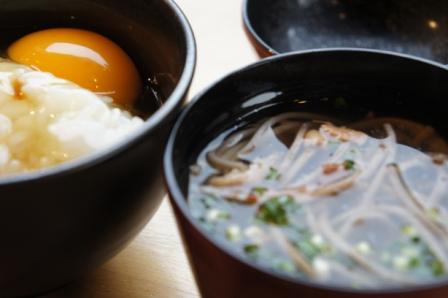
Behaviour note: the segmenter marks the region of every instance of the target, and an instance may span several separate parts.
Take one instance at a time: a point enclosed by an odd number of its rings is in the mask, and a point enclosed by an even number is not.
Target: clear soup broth
[[[189,204],[192,214],[206,231],[223,242],[232,250],[252,262],[274,271],[323,284],[345,287],[361,288],[402,287],[429,283],[446,277],[448,266],[448,190],[445,186],[448,178],[448,167],[446,161],[447,144],[432,127],[408,119],[370,116],[358,121],[346,123],[317,114],[289,112],[274,114],[225,131],[210,142],[200,153],[195,164],[191,165],[189,184]]]

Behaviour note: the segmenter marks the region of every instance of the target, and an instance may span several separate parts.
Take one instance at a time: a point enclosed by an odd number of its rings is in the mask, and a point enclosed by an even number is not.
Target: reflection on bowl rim
[[[269,57],[237,70],[230,73],[208,86],[200,93],[194,97],[189,104],[182,112],[172,129],[165,150],[163,160],[163,167],[166,185],[170,196],[183,215],[194,228],[214,247],[229,257],[246,266],[254,269],[272,278],[276,278],[285,282],[303,286],[345,294],[355,294],[359,295],[366,294],[374,294],[378,295],[407,293],[417,291],[421,291],[448,286],[448,276],[441,280],[416,286],[374,289],[357,289],[341,286],[326,285],[304,279],[292,277],[280,272],[276,272],[256,263],[251,261],[230,249],[224,240],[213,238],[193,217],[187,203],[187,198],[183,195],[175,175],[172,157],[174,150],[174,145],[179,131],[184,121],[188,118],[191,111],[202,97],[224,81],[230,80],[237,74],[260,67],[267,64],[274,63],[279,60],[287,59],[296,56],[300,56],[331,52],[360,52],[369,54],[392,56],[430,65],[439,68],[444,71],[448,70],[443,64],[415,56],[382,50],[358,48],[330,48],[299,51],[281,54]]]
[[[51,167],[28,172],[9,175],[4,177],[0,177],[0,186],[22,183],[38,180],[49,179],[57,175],[66,175],[92,167],[123,152],[127,147],[131,146],[146,135],[154,130],[165,121],[170,120],[167,119],[186,94],[193,78],[196,61],[196,43],[190,23],[183,12],[173,0],[169,0],[164,3],[172,10],[173,14],[180,26],[186,43],[186,50],[184,67],[180,78],[175,88],[160,108],[147,119],[141,127],[118,142],[106,148]]]

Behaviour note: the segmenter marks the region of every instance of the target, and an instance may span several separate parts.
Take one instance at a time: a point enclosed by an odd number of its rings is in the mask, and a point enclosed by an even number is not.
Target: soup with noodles
[[[428,283],[446,277],[448,266],[448,190],[445,186],[448,178],[448,167],[445,159],[448,148],[445,142],[432,128],[412,121],[396,118],[370,118],[345,126],[316,115],[301,113],[284,113],[225,132],[212,141],[200,154],[196,163],[190,168],[189,203],[192,214],[211,235],[223,241],[232,250],[260,266],[295,277],[329,285],[360,288],[401,287]]]

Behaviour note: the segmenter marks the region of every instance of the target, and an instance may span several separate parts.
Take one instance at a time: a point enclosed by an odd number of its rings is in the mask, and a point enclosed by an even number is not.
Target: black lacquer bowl
[[[303,52],[274,56],[235,72],[214,84],[197,97],[180,116],[171,133],[164,157],[164,167],[166,182],[177,219],[179,228],[183,236],[200,290],[204,297],[336,297],[340,298],[355,297],[425,297],[440,298],[448,296],[448,279],[422,287],[389,288],[372,291],[330,287],[303,280],[294,279],[265,269],[232,252],[224,243],[206,232],[191,215],[187,202],[189,166],[195,162],[198,154],[208,142],[220,133],[249,118],[260,117],[274,112],[295,111],[317,113],[350,122],[362,119],[369,115],[402,117],[432,126],[444,138],[448,137],[448,122],[445,117],[448,106],[448,70],[440,64],[407,56],[379,51],[348,49],[329,49]],[[344,104],[340,104],[340,98],[344,98]]]
[[[415,55],[443,63],[448,65],[448,2],[443,0],[378,0],[372,1],[356,0],[245,0],[244,7],[244,14],[245,27],[252,42],[261,56],[301,50],[337,47],[348,47],[367,48],[385,50]]]
[[[150,80],[152,84],[140,100],[140,105],[146,107],[154,106],[154,101],[161,100],[161,107],[146,120],[144,127],[119,144],[102,152],[46,170],[0,179],[0,297],[29,295],[47,291],[60,286],[86,273],[115,255],[143,228],[158,207],[163,195],[161,162],[164,146],[169,130],[183,103],[194,72],[195,58],[195,47],[193,35],[186,19],[177,6],[171,1],[139,0],[116,1],[104,0],[0,0],[0,49],[4,49],[10,42],[27,33],[50,27],[70,27],[83,28],[103,34],[118,43],[136,63],[143,80]]]

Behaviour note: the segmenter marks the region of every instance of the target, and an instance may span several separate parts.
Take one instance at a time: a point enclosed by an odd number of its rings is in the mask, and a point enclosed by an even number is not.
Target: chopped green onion
[[[340,142],[335,140],[328,140],[328,145],[330,150],[336,150],[336,149],[340,144]],[[329,156],[333,156],[334,152],[333,152],[329,154],[331,155]]]
[[[275,268],[279,270],[287,273],[291,273],[295,271],[295,267],[291,262],[287,261],[280,261],[282,262],[278,262],[275,266]]]
[[[269,172],[265,178],[267,180],[280,180],[278,179],[282,176],[281,175],[276,168],[272,167],[270,167],[269,170]]]
[[[227,227],[226,232],[226,238],[231,241],[233,241],[235,242],[239,240],[241,236],[241,231],[239,226],[237,225],[231,225]]]
[[[311,243],[318,247],[323,247],[325,243],[324,240],[321,235],[316,234],[311,237]]]
[[[432,207],[434,208],[431,208],[427,210],[426,209],[426,213],[429,218],[429,219],[434,220],[435,220],[439,219],[440,215],[440,209],[436,207]]]
[[[420,265],[420,261],[419,258],[415,257],[414,257],[409,261],[408,266],[411,268],[415,268],[419,266]]]
[[[441,262],[437,259],[433,259],[435,260],[431,260],[428,265],[431,269],[433,275],[436,276],[440,276],[444,274],[445,274],[445,270],[442,262]]]
[[[320,253],[324,252],[328,252],[332,249],[331,248],[328,242],[325,241],[320,235],[316,234],[314,234],[314,235],[310,237],[310,242],[317,248],[318,248]]]
[[[294,199],[289,196],[281,196],[279,197],[274,197],[268,200],[261,205],[257,211],[256,218],[266,223],[280,225],[285,225],[289,224],[288,215],[288,210],[295,205]]]
[[[217,209],[211,209],[207,211],[206,218],[210,221],[225,220],[230,218],[230,214],[227,212]]]
[[[305,254],[304,255],[310,259],[312,259],[314,258],[321,253],[321,249],[317,246],[312,243],[311,241],[307,240],[300,240],[302,241],[297,241],[296,240],[295,245],[301,253]]]
[[[355,162],[352,160],[345,160],[343,163],[344,169],[348,171],[351,170],[353,170],[355,166]]]
[[[321,258],[315,258],[312,263],[314,269],[317,271],[320,276],[327,276],[330,271],[330,267],[329,263]]]
[[[405,256],[401,255],[397,255],[393,260],[393,264],[395,268],[396,269],[402,271],[406,270],[408,266],[409,262],[409,258]]]
[[[251,190],[251,193],[256,195],[258,196],[262,196],[268,189],[264,187],[256,187]]]
[[[401,253],[406,256],[413,258],[419,256],[420,254],[420,252],[418,248],[414,245],[408,245],[410,246],[405,246],[401,249]]]
[[[402,226],[401,230],[404,235],[408,236],[412,236],[416,235],[417,232],[416,232],[415,228],[411,225],[404,225],[406,226]]]
[[[201,198],[201,201],[206,209],[209,209],[215,206],[217,202],[217,198],[215,196],[211,195],[207,195],[207,196]]]
[[[259,243],[263,241],[263,231],[258,227],[254,225],[247,227],[244,231],[244,235],[252,241]]]
[[[372,251],[372,249],[369,243],[365,241],[360,241],[356,246],[356,250],[362,254],[367,255],[371,253]]]
[[[249,244],[244,246],[244,252],[249,255],[253,255],[258,252],[259,248],[259,246],[255,244]]]
[[[411,241],[416,244],[420,243],[421,242],[421,238],[419,236],[415,236],[411,238]]]

